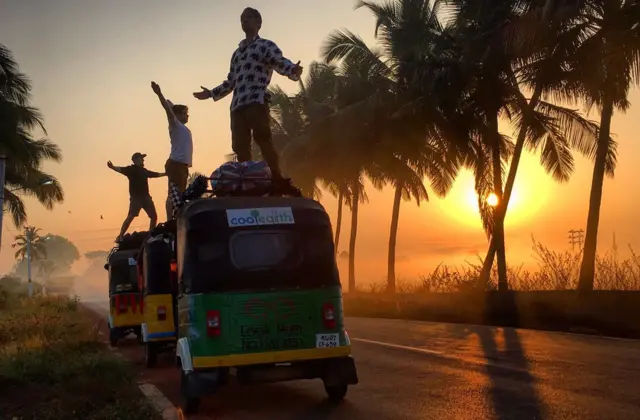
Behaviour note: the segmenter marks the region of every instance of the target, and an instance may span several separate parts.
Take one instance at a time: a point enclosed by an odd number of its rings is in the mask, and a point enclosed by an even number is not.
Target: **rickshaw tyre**
[[[145,359],[146,367],[149,368],[153,368],[157,366],[158,350],[154,344],[152,343],[146,343],[145,348]]]
[[[325,384],[324,386],[329,400],[332,402],[338,402],[342,401],[345,397],[347,393],[348,389],[348,385],[335,385],[329,386]]]
[[[109,334],[109,338],[110,346],[113,347],[117,347],[119,339],[118,335],[116,330],[112,329],[110,329]]]
[[[183,396],[183,400],[181,404],[182,411],[186,414],[195,414],[199,411],[200,399],[196,398],[192,398],[186,399]]]
[[[200,399],[198,398],[194,398],[189,396],[186,373],[181,369],[180,385],[181,391],[181,408],[185,414],[195,414],[199,411]]]

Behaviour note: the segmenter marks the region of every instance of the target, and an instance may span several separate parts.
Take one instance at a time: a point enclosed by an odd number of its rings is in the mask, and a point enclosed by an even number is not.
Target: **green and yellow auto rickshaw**
[[[344,327],[341,285],[337,268],[330,219],[320,203],[307,198],[262,196],[258,197],[227,197],[194,200],[184,205],[177,216],[177,264],[179,284],[177,361],[181,369],[181,388],[184,413],[197,412],[200,399],[226,384],[230,373],[234,374],[240,383],[272,382],[302,379],[321,379],[331,401],[345,398],[348,386],[359,383],[356,368],[351,355],[351,344]]]
[[[138,256],[138,277],[143,300],[143,321],[141,325],[142,342],[145,347],[145,359],[147,368],[156,366],[158,354],[167,351],[174,351],[177,338],[176,314],[175,310],[177,290],[177,269],[174,254],[174,236],[169,228],[162,224],[152,231],[140,252]]]
[[[110,310],[108,322],[110,332],[109,339],[111,346],[116,347],[120,339],[133,332],[139,338],[141,334],[140,327],[142,320],[142,301],[137,279],[137,249],[121,249],[117,246],[109,254],[105,267],[108,271],[109,283],[109,304]]]

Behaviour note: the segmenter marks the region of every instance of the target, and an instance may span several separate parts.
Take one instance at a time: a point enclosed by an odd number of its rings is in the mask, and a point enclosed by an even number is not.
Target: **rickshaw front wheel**
[[[329,385],[331,386],[325,384],[324,387],[330,401],[335,402],[341,401],[345,398],[348,389],[348,385]]]

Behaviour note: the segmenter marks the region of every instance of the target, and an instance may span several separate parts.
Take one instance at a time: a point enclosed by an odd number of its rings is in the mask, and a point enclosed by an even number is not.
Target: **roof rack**
[[[228,190],[223,188],[217,189],[208,189],[205,191],[218,197],[241,196],[239,197],[256,196],[273,195],[299,197],[303,196],[300,190],[294,186],[290,178],[256,177],[244,177],[240,176],[231,178],[219,177],[208,177],[213,181],[219,181],[222,183],[233,183],[254,182],[259,184],[250,189]]]

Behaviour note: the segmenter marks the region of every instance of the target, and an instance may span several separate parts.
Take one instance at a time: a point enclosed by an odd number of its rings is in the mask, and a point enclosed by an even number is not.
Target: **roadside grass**
[[[0,310],[0,411],[2,418],[21,420],[88,419],[103,420],[112,419],[153,420],[161,418],[143,397],[135,382],[136,369],[107,349],[100,339],[90,316],[80,307],[77,299],[65,297],[39,297],[28,299],[2,289],[3,305]]]
[[[582,253],[569,250],[561,252],[555,251],[533,239],[532,251],[537,263],[537,270],[528,270],[520,266],[508,266],[508,279],[510,289],[516,291],[546,291],[573,290],[577,288]],[[468,262],[462,266],[451,266],[440,264],[430,272],[413,281],[397,279],[396,289],[399,294],[447,293],[471,291],[475,287],[482,268],[483,259],[479,256],[476,262]],[[640,291],[640,256],[630,247],[630,257],[620,259],[617,247],[615,247],[596,257],[596,270],[594,290]],[[386,287],[386,279],[359,288],[359,292],[375,294],[385,293]],[[489,290],[497,290],[497,264],[494,264],[488,287]]]

